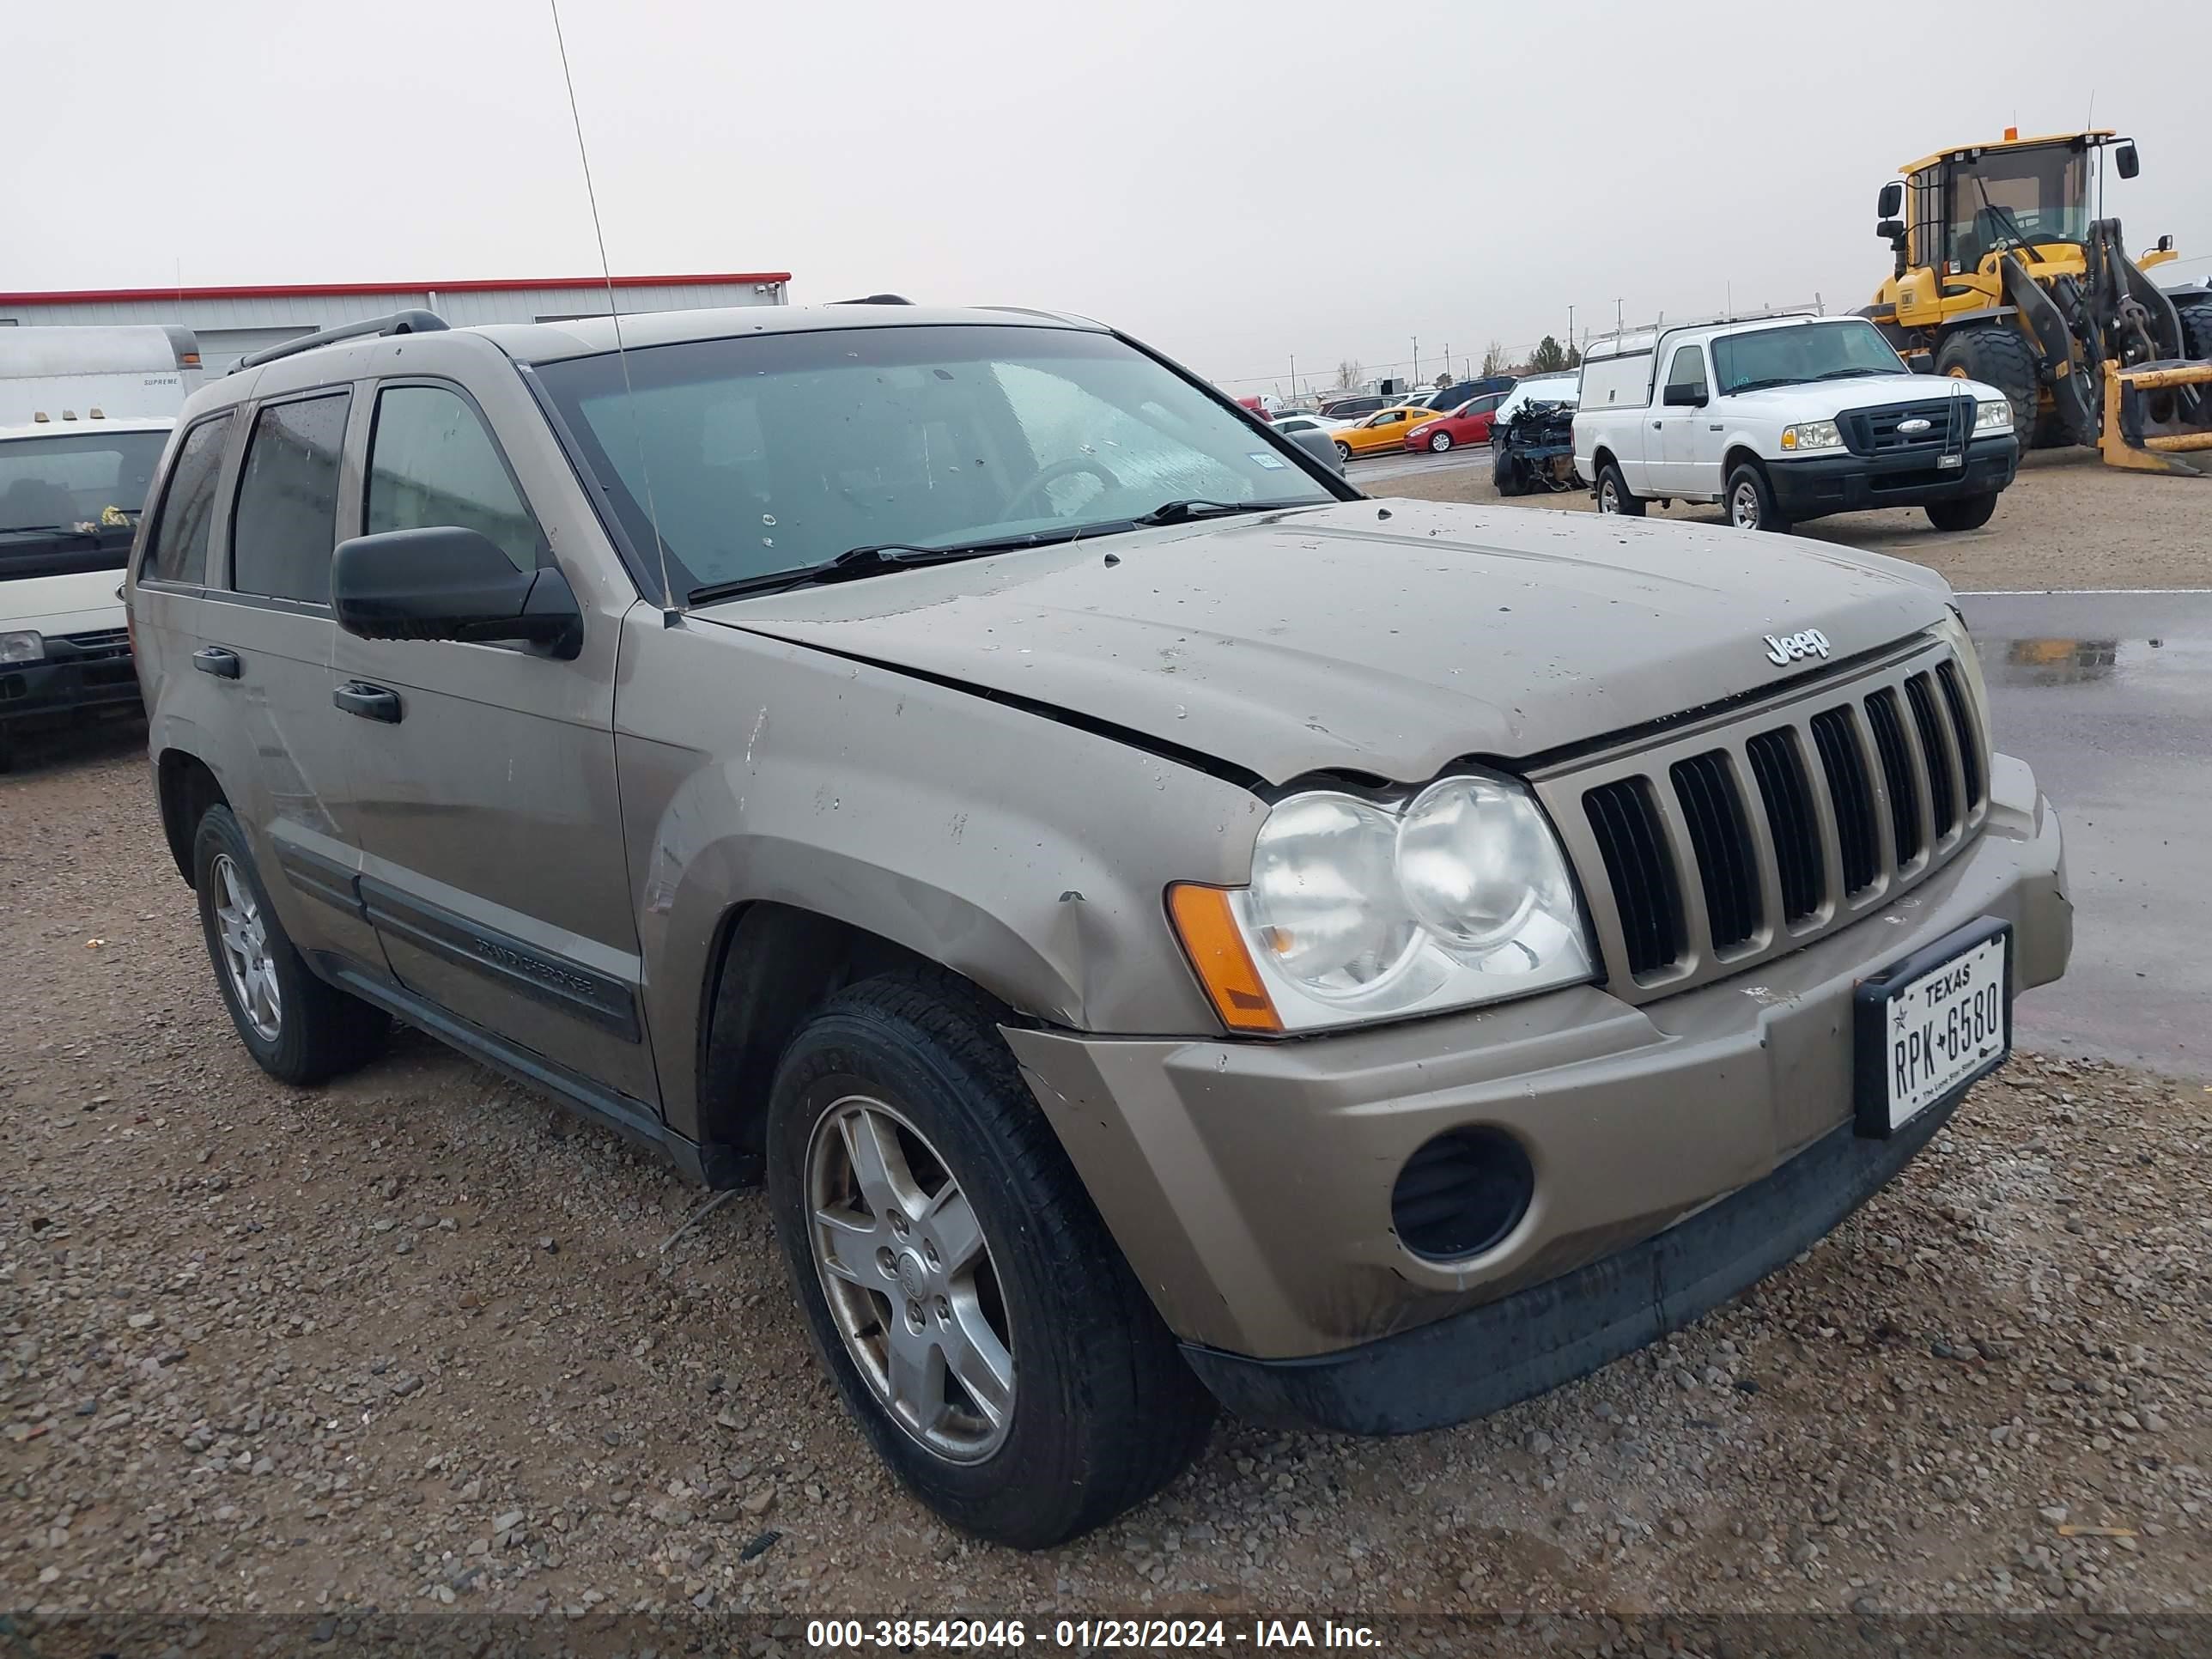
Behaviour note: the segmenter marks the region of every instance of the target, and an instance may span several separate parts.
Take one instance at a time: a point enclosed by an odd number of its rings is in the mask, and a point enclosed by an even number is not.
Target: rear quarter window
[[[231,427],[231,416],[228,412],[198,423],[184,436],[165,487],[140,578],[193,585],[204,583],[214,507],[223,451]]]

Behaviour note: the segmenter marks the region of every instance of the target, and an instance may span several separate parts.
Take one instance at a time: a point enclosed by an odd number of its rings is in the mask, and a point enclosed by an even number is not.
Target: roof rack
[[[1826,316],[1824,302],[1816,296],[1814,301],[1743,312],[1728,311],[1711,316],[1683,318],[1669,323],[1662,313],[1653,322],[1629,326],[1592,337],[1583,349],[1583,358],[1643,355],[1670,333],[1686,329],[1727,326],[1743,322]],[[1621,349],[1623,343],[1647,337],[1652,342],[1651,347],[1639,343],[1632,349]]]
[[[320,331],[242,356],[228,373],[258,367],[324,345],[356,338],[447,331],[449,325],[430,310],[414,308]]]

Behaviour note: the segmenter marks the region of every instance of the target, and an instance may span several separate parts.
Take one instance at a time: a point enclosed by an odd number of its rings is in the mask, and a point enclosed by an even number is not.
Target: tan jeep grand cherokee
[[[868,305],[453,331],[420,313],[280,349],[198,392],[173,435],[130,583],[161,813],[239,1035],[267,1071],[303,1085],[366,1061],[396,1016],[648,1143],[709,1186],[763,1181],[821,1358],[880,1454],[941,1515],[985,1536],[1034,1547],[1097,1524],[1169,1481],[1200,1447],[1217,1400],[1244,1417],[1382,1434],[1461,1421],[1574,1377],[1685,1322],[1791,1259],[1893,1175],[2008,1047],[2012,996],[2062,973],[2071,935],[2058,824],[2023,763],[1990,752],[1978,662],[1940,580],[1888,559],[1673,523],[1374,501],[1173,364],[1098,325],[1033,313]]]

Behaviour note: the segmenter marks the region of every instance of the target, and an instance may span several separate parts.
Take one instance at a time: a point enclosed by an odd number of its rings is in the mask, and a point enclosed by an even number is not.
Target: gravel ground
[[[1796,533],[1886,553],[1933,567],[1960,590],[2212,586],[2212,479],[2129,473],[2106,467],[2090,453],[2069,450],[2033,453],[1983,530],[1950,534],[1936,532],[1921,509],[1887,509],[1841,515],[1809,523]],[[1467,464],[1362,482],[1360,462],[1346,471],[1351,482],[1377,497],[1490,502],[1501,501],[1492,484],[1486,450]],[[1516,499],[1525,506],[1590,510],[1587,490]],[[1678,506],[1650,516],[1722,524],[1719,507]]]
[[[842,1415],[809,1355],[757,1194],[738,1195],[668,1245],[702,1198],[619,1142],[410,1033],[370,1070],[319,1093],[291,1092],[257,1072],[223,1019],[188,902],[155,830],[135,728],[0,782],[0,945],[13,969],[0,1037],[0,1606],[21,1609],[781,1611],[789,1613],[1199,1611],[2191,1609],[2212,1580],[2211,1090],[2086,1061],[2024,1055],[1986,1085],[1903,1180],[1799,1263],[1669,1343],[1546,1398],[1455,1431],[1382,1443],[1222,1427],[1200,1464],[1153,1504],[1067,1549],[1027,1557],[957,1539],[895,1489]]]

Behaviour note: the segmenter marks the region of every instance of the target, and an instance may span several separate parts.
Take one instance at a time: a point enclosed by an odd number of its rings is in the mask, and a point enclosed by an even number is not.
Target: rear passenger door
[[[587,602],[583,650],[568,661],[507,645],[337,637],[337,685],[356,715],[340,718],[362,818],[365,897],[393,973],[407,988],[474,1025],[562,1068],[650,1104],[659,1095],[638,1004],[639,951],[615,779],[612,725],[616,629]],[[522,570],[557,562],[507,455],[476,399],[452,381],[388,380],[377,387],[363,460],[362,505],[348,535],[447,525],[480,530]],[[581,569],[566,573],[581,593],[602,586]]]
[[[351,405],[350,389],[323,387],[262,402],[253,410],[228,517],[226,556],[199,603],[199,641],[191,657],[194,689],[203,694],[208,759],[254,848],[258,871],[288,934],[303,951],[334,952],[381,975],[381,957],[371,927],[351,900],[350,882],[360,860],[350,814],[340,717],[331,703],[331,653],[336,632],[329,602],[330,565],[335,544],[341,454]]]

